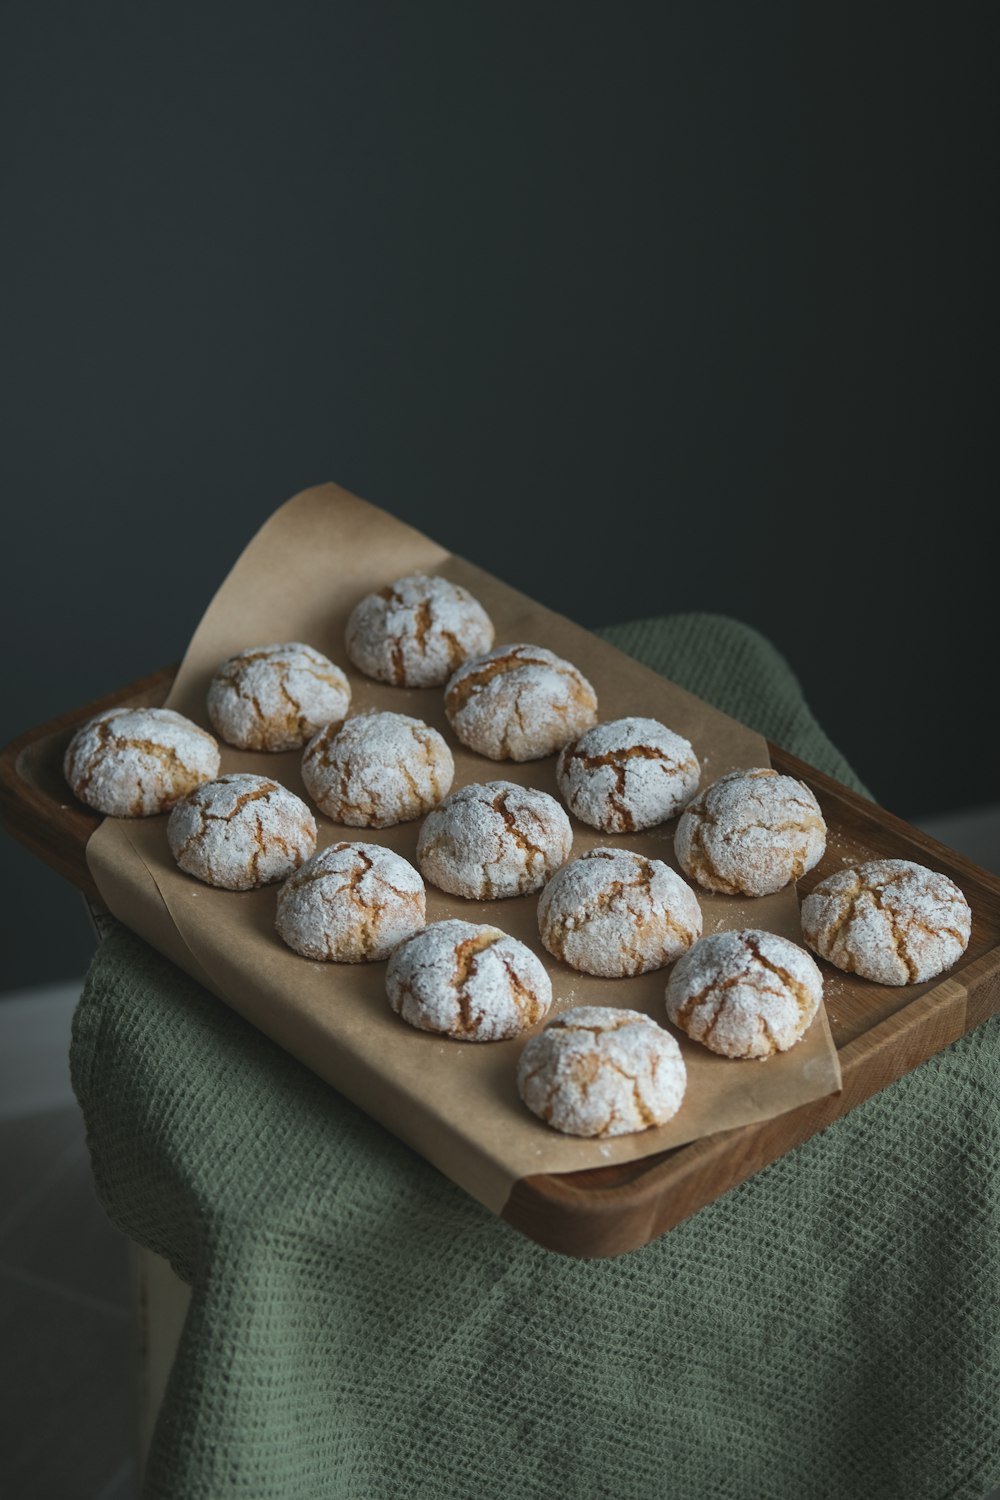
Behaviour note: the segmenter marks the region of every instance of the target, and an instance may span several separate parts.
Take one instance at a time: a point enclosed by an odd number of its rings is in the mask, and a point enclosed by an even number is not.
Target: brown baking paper
[[[840,1089],[839,1065],[823,1006],[800,1044],[766,1062],[724,1060],[678,1034],[688,1071],[687,1095],[676,1118],[662,1127],[602,1142],[561,1136],[525,1110],[515,1090],[515,1065],[525,1038],[487,1045],[446,1040],[413,1029],[390,1010],[384,991],[385,963],[345,965],[307,961],[287,948],[274,932],[276,886],[241,894],[214,889],[179,871],[169,854],[165,817],[104,821],[88,844],[88,863],[109,910],[253,1024],[388,1128],[494,1212],[501,1211],[517,1178],[629,1161],[739,1125],[767,1119]],[[361,596],[411,571],[437,572],[469,588],[494,619],[497,644],[523,642],[545,646],[575,663],[597,688],[602,721],[632,713],[657,718],[691,741],[703,765],[703,785],[734,768],[770,764],[765,741],[749,729],[376,508],[329,484],[304,491],[279,509],[250,542],[207,609],[186,653],[167,703],[208,729],[205,691],[221,661],[244,648],[288,640],[308,642],[342,666],[352,682],[352,713],[388,708],[422,718],[446,735],[456,761],[455,786],[502,777],[555,793],[554,757],[522,765],[489,761],[459,746],[444,716],[442,689],[406,690],[374,683],[350,668],[343,644],[348,613]],[[427,921],[456,917],[496,925],[529,944],[545,963],[554,985],[553,1011],[580,1004],[616,1005],[644,1011],[664,1025],[664,971],[616,981],[584,976],[553,960],[541,946],[536,925],[537,896],[482,903],[450,897],[428,886]],[[797,897],[792,888],[756,901],[698,892],[706,932],[755,925],[801,940]],[[299,752],[269,755],[222,746],[222,770],[269,774],[304,798]],[[643,834],[611,838],[574,821],[573,855],[612,842],[673,864],[673,821]],[[319,847],[342,838],[381,842],[413,861],[419,822],[384,830],[344,828],[318,815]]]

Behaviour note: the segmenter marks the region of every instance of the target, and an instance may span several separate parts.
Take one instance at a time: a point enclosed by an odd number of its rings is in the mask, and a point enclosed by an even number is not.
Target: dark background
[[[907,818],[995,801],[1000,793],[988,713],[995,698],[994,557],[987,530],[997,491],[992,370],[998,335],[994,44],[987,5],[439,3],[174,5],[5,3],[0,49],[3,130],[2,409],[4,740],[179,656],[210,595],[255,527],[298,488],[332,478],[584,625],[689,609],[735,614],[768,635],[796,669],[814,711],[880,801]],[[92,947],[80,901],[60,880],[6,838],[0,844],[7,935],[0,989],[82,972]]]

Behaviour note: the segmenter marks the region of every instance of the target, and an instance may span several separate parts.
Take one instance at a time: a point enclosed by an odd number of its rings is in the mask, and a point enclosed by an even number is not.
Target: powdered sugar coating
[[[177,864],[182,870],[213,886],[231,890],[247,890],[282,880],[313,854],[316,842],[316,823],[305,802],[274,780],[254,774],[234,773],[200,785],[172,809],[167,824],[167,841]]]
[[[96,715],[75,732],[64,754],[63,769],[67,781],[78,799],[105,814],[122,817],[151,816],[165,811],[201,783],[217,776],[220,763],[219,747],[212,735],[172,709],[116,707]]]
[[[282,940],[298,953],[309,958],[339,962],[381,961],[387,958],[394,948],[423,927],[425,919],[425,887],[419,874],[407,860],[386,847],[364,842],[338,842],[319,852],[286,881],[278,892],[276,928]]]
[[[482,901],[536,892],[571,853],[572,832],[568,817],[557,801],[543,791],[502,780],[462,786],[428,815],[421,828],[416,853],[418,865],[426,879],[445,892]]]
[[[456,735],[463,744],[490,759],[520,762],[538,759],[564,747],[597,721],[597,698],[594,689],[578,669],[546,648],[525,644],[504,645],[465,663],[448,681],[445,697],[446,713]]]
[[[607,1137],[641,1131],[672,1119],[682,1104],[687,1082],[685,1065],[676,1039],[647,1015],[631,1010],[600,1007],[580,1007],[555,1016],[538,1035],[530,1039],[522,1051],[516,1072],[519,1095],[530,1110],[560,1132],[585,1137]]]
[[[334,821],[351,826],[383,828],[414,819],[429,811],[447,794],[454,776],[454,760],[443,735],[419,719],[391,712],[363,714],[347,720],[341,728],[331,725],[319,732],[308,744],[303,756],[302,773],[306,788],[321,810]]]
[[[723,893],[761,896],[778,891],[814,867],[825,851],[827,830],[821,809],[812,791],[801,781],[768,768],[753,768],[729,773],[707,787],[686,807],[677,824],[674,846],[676,858],[686,874],[707,889]]]
[[[666,988],[666,1009],[669,1019],[690,1037],[725,1057],[762,1059],[790,1048],[802,1037],[816,1014],[823,994],[823,977],[811,956],[802,947],[779,935],[761,930],[722,931],[703,938],[675,963]]]
[[[559,869],[543,890],[538,907],[539,930],[544,946],[554,957],[583,972],[609,978],[640,974],[668,965],[701,936],[703,921],[699,902],[691,889],[667,864],[624,849],[597,848]]]
[[[386,588],[366,596],[355,606],[348,620],[346,642],[349,659],[369,677],[398,686],[424,687],[441,685],[469,657],[489,649],[494,639],[493,625],[482,606],[466,589],[444,578],[416,573],[402,577]]]
[[[392,952],[386,972],[386,991],[393,1010],[418,1029],[439,1033],[459,1040],[486,1042],[507,1039],[537,1023],[549,1010],[552,998],[551,984],[542,962],[527,946],[495,927],[456,920],[436,921]]]
[[[596,725],[559,754],[556,770],[558,786],[571,811],[582,821],[605,832],[631,832],[645,829],[670,819],[685,806],[696,791],[702,770],[691,743],[655,719],[627,717]]]
[[[839,871],[820,882],[801,904],[802,935],[814,951],[841,969],[887,985],[905,985],[930,979],[954,964],[966,950],[971,934],[972,912],[962,890],[946,876],[913,861],[883,858]]]
[[[226,660],[214,674],[207,693],[207,709],[211,723],[221,738],[236,748],[274,752],[302,747],[323,726],[344,721],[352,698],[349,682],[342,670],[317,650],[299,641],[250,648]]]

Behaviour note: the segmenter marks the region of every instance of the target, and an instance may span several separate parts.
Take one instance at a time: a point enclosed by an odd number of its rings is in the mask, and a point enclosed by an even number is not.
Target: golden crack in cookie
[[[163,813],[200,784],[217,776],[221,759],[216,739],[192,721],[171,709],[114,707],[95,716],[79,728],[68,743],[63,762],[64,776],[77,798],[103,814],[121,817],[143,817]]]
[[[826,848],[826,824],[815,796],[804,783],[766,767],[734,771],[716,780],[689,803],[679,818],[674,841],[675,854],[682,871],[704,888],[721,893],[761,896],[776,892],[815,867]]]
[[[406,859],[383,846],[362,842],[337,842],[316,854],[282,885],[277,896],[276,929],[282,940],[299,954],[313,959],[347,963],[385,960],[397,945],[422,928],[425,920],[425,886],[419,874]]]
[[[967,949],[971,933],[972,912],[961,889],[945,875],[906,859],[880,859],[838,871],[818,884],[802,902],[801,917],[804,939],[814,951],[840,969],[888,985],[905,985],[933,978],[955,963]]]
[[[647,1015],[631,1010],[600,1007],[580,1007],[553,1017],[540,1034],[527,1041],[517,1064],[517,1086],[522,1101],[535,1114],[560,1132],[577,1136],[602,1138],[641,1131],[668,1122],[682,1105],[687,1082],[685,1065],[676,1039]]]
[[[494,639],[493,625],[482,606],[466,589],[441,577],[412,573],[365,597],[353,608],[347,624],[346,647],[350,661],[368,676],[389,684],[414,688],[442,685],[466,659],[489,649]]]
[[[341,669],[315,649],[298,641],[250,648],[224,661],[213,676],[207,692],[207,711],[214,730],[229,744],[241,749],[277,752],[300,748],[325,725],[340,725],[347,716],[351,698],[349,681]]]
[[[472,899],[487,900],[527,894],[538,890],[570,854],[573,833],[566,813],[553,797],[537,789],[499,780],[466,785],[453,793],[428,814],[420,830],[416,853],[417,863],[426,879],[445,892]]]
[[[697,790],[701,769],[691,743],[655,719],[627,717],[596,725],[560,753],[555,770],[559,789],[571,811],[582,821],[602,831],[616,833],[640,831],[668,820],[684,807]]]
[[[597,696],[591,684],[575,666],[545,648],[523,644],[501,646],[464,664],[448,681],[445,696],[445,710],[457,738],[469,748],[489,758],[522,762],[542,758],[564,747],[597,721]]]
[[[391,1008],[414,1027],[464,1041],[488,1042],[510,1038],[537,1023],[549,1010],[552,998],[551,983],[542,963],[529,947],[495,927],[455,920],[432,923],[392,952],[386,972],[386,989]]]
[[[301,763],[305,788],[322,811],[336,822],[351,826],[383,828],[412,820],[428,812],[448,793],[454,776],[454,759],[442,735],[419,719],[392,712],[363,714],[347,720],[340,729],[331,724],[308,743]]]
[[[167,840],[179,868],[212,886],[235,891],[247,890],[282,880],[313,854],[316,842],[316,823],[310,810],[300,798],[272,779],[252,774],[232,773],[201,785],[174,807],[167,822]]]
[[[538,904],[538,924],[543,945],[554,957],[583,972],[609,978],[636,975],[667,966],[701,936],[703,920],[697,897],[685,881],[664,863],[624,849],[597,848],[561,868],[545,886]]]
[[[724,1057],[762,1059],[789,1049],[804,1035],[817,1011],[824,991],[822,977],[813,959],[802,947],[774,933],[753,929],[714,933],[701,939],[674,965],[666,989],[666,1013],[671,1022],[696,1041]]]

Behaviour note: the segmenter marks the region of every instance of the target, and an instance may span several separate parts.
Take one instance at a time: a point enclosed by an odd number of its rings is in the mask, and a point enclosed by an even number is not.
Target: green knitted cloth
[[[117,928],[99,948],[76,1017],[71,1060],[99,1190],[110,1217],[133,1238],[164,1255],[193,1287],[191,1307],[150,1454],[145,1495],[155,1500],[669,1500],[857,1500],[980,1499],[1000,1478],[1000,1188],[999,1029],[990,1022],[652,1245],[612,1260],[578,1261],[546,1252],[506,1226],[131,934]],[[758,634],[718,616],[687,616],[620,626],[605,637],[847,782],[857,780],[812,718],[786,664]]]

